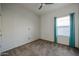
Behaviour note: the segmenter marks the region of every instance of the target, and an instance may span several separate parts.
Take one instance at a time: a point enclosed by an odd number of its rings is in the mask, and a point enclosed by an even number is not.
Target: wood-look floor
[[[54,45],[54,43],[48,41],[42,40],[37,40],[28,44],[26,44],[22,46],[12,49],[3,53],[2,52],[2,56],[79,56],[79,50],[75,48],[71,48],[67,46],[59,44],[58,45]]]

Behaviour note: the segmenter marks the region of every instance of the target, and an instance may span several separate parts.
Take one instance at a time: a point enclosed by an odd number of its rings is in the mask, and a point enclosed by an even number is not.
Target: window
[[[57,35],[60,36],[70,36],[70,16],[66,16],[66,17],[57,18],[56,24],[57,30]]]

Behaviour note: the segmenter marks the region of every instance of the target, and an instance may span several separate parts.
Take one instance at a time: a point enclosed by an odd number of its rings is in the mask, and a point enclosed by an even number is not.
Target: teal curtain
[[[54,43],[57,44],[57,38],[56,31],[57,33],[56,28],[56,17],[54,17]]]
[[[75,22],[74,17],[74,13],[71,13],[70,16],[70,37],[69,42],[69,46],[73,48],[75,47]]]

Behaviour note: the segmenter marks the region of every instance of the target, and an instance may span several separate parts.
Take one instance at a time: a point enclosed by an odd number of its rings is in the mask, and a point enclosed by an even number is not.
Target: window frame
[[[70,15],[66,15],[68,16],[58,17],[56,20],[56,29],[57,33],[56,31],[56,36],[65,36],[70,37]],[[57,21],[59,18],[64,18],[65,17],[69,17],[68,20],[69,18],[68,22],[69,20],[69,25],[63,26],[65,25],[61,26],[57,26]],[[62,27],[60,28],[65,27],[69,27],[69,34],[67,36],[66,34],[64,35],[60,34],[62,35],[58,34],[58,27]],[[63,19],[63,20],[64,20],[65,19]]]

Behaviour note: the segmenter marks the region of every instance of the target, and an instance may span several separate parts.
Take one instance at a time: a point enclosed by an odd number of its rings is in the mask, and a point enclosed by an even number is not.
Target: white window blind
[[[70,34],[70,16],[67,16],[63,17],[57,18],[57,24],[56,22],[57,31],[57,35],[60,36],[69,36]]]

